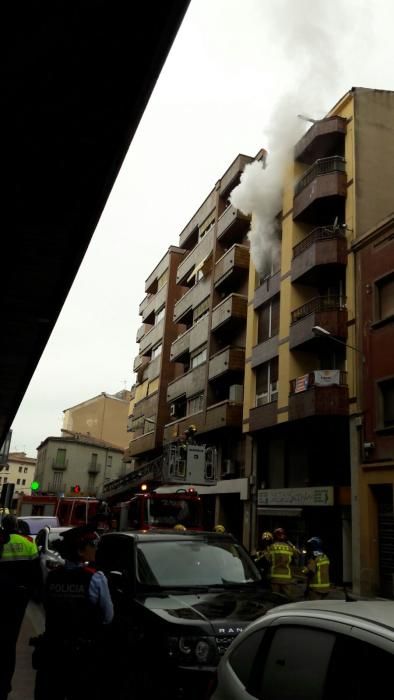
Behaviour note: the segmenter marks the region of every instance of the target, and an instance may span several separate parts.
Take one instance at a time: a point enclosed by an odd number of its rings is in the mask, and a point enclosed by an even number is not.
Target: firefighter
[[[320,600],[326,598],[330,589],[329,569],[330,563],[328,556],[324,553],[322,541],[320,537],[315,536],[308,539],[306,546],[306,560],[305,567],[303,571],[307,578],[307,582],[304,597],[310,600]]]
[[[216,533],[221,534],[225,534],[226,532],[226,530],[224,526],[220,524],[216,524],[218,525],[215,525],[213,531]]]
[[[84,700],[88,697],[101,698],[104,692],[103,684],[99,682],[97,670],[104,658],[105,648],[105,629],[113,618],[113,607],[106,577],[95,569],[94,564],[99,537],[90,524],[67,531],[63,535],[64,545],[62,553],[65,558],[65,565],[57,567],[48,574],[44,598],[44,604],[46,616],[44,634],[36,646],[36,650],[33,656],[33,665],[37,669],[35,693],[35,700]]]
[[[260,573],[264,582],[268,582],[270,569],[270,555],[269,557],[270,548],[273,542],[273,536],[271,532],[266,531],[261,534],[261,549],[257,550],[253,558]]]
[[[19,533],[19,524],[17,518],[13,515],[5,515],[2,521],[1,543],[0,550],[0,594],[2,603],[0,645],[0,700],[5,700],[11,691],[11,683],[15,667],[17,641],[28,601],[32,594],[38,587],[40,579],[40,572],[37,545]]]
[[[273,530],[273,543],[269,546],[268,556],[270,564],[270,572],[271,588],[273,592],[280,593],[290,597],[291,595],[291,585],[293,581],[292,565],[295,555],[299,554],[299,550],[291,543],[287,541],[286,531],[280,527]]]

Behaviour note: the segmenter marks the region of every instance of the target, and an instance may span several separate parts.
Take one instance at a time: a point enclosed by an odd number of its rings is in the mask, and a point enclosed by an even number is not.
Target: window
[[[58,448],[55,460],[55,466],[58,467],[64,467],[66,462],[66,449]]]
[[[26,466],[24,469],[24,470],[25,475],[28,471],[28,469]]]
[[[165,314],[165,306],[163,306],[160,310],[155,313],[155,325],[156,325],[164,318]]]
[[[377,299],[376,308],[376,312],[377,320],[382,320],[394,316],[394,273],[392,273],[376,283],[376,301]]]
[[[26,483],[26,479],[23,479],[22,482],[23,487]]]
[[[17,485],[20,485],[21,480],[18,478],[17,481]]]
[[[258,342],[259,344],[274,336],[278,335],[279,331],[279,313],[280,307],[279,294],[268,303],[261,307],[258,313]]]
[[[191,357],[190,368],[193,369],[206,362],[207,358],[207,349],[205,346],[205,348],[201,350],[201,349],[195,354]]]
[[[113,459],[112,455],[108,455],[107,458],[107,463],[106,465],[108,469],[111,469],[112,467],[112,459]]]
[[[264,634],[264,630],[258,630],[258,631],[248,636],[234,651],[229,658],[229,662],[234,672],[237,676],[244,686],[247,686],[249,681],[253,665]]]
[[[154,431],[156,422],[154,416],[150,416],[152,417],[148,417],[144,418],[143,433],[149,433]]]
[[[20,473],[22,473],[22,468],[23,470],[22,466],[19,466],[18,471]]]
[[[8,477],[4,477],[4,484],[8,482]]]
[[[389,379],[378,382],[379,399],[378,408],[378,424],[380,428],[385,428],[394,427],[394,377]]]
[[[96,453],[92,453],[91,456],[91,463],[90,461],[91,467],[95,467],[97,466],[97,462],[98,454]]]
[[[5,467],[5,471],[9,471],[9,466],[8,463]]]
[[[152,349],[152,359],[153,359],[159,356],[162,352],[162,345],[161,343]]]
[[[187,407],[187,415],[191,415],[192,414],[197,413],[203,410],[203,405],[204,393],[197,395],[189,399],[188,398]]]
[[[55,491],[61,489],[62,485],[62,472],[60,471],[55,471],[53,475],[53,490]]]
[[[256,371],[256,406],[264,405],[277,400],[278,394],[278,359],[277,357],[272,360],[258,367]]]

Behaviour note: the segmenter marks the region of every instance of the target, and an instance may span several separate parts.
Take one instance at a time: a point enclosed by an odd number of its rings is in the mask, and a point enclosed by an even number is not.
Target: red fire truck
[[[172,528],[178,524],[182,525],[187,529],[203,530],[202,517],[203,516],[201,499],[195,489],[179,489],[176,493],[169,493],[143,492],[133,495],[129,500],[115,504],[112,511],[116,519],[118,530],[143,529],[165,529]]]

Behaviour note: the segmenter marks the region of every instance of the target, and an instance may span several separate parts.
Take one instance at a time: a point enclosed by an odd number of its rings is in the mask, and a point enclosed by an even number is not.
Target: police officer
[[[40,582],[40,572],[37,547],[34,542],[19,534],[19,524],[17,518],[12,515],[6,515],[2,521],[2,527],[0,553],[0,593],[1,607],[0,630],[0,700],[5,700],[11,691],[11,683],[15,667],[17,641],[29,598]]]
[[[306,560],[305,567],[303,571],[306,575],[307,579],[307,583],[304,597],[310,600],[320,600],[326,598],[329,592],[330,586],[329,568],[330,564],[328,556],[324,553],[322,541],[320,537],[314,536],[309,539],[306,544]]]
[[[90,525],[67,530],[63,535],[65,564],[51,571],[47,577],[44,602],[46,616],[44,637],[36,652],[34,664],[37,669],[35,693],[35,700],[80,700],[89,697],[100,698],[104,690],[99,681],[100,662],[105,652],[105,627],[113,620],[113,607],[106,577],[94,568],[94,564],[99,537],[96,531]]]
[[[280,527],[273,530],[273,542],[270,546],[268,556],[270,563],[270,572],[271,588],[273,592],[281,593],[289,597],[291,596],[291,585],[293,581],[292,565],[294,556],[300,553],[296,547],[287,540],[286,531]]]

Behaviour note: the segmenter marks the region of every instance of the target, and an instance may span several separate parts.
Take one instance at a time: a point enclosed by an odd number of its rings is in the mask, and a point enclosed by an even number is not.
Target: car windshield
[[[175,540],[173,541],[151,541],[138,543],[138,579],[141,584],[149,586],[159,586],[164,588],[175,587],[214,586],[234,585],[250,583],[260,580],[260,576],[253,563],[245,552],[238,544],[231,542],[207,541]]]
[[[200,501],[196,501],[184,499],[155,499],[153,498],[146,501],[148,510],[147,517],[147,521],[150,526],[159,527],[171,527],[178,523],[182,524],[186,527],[192,527],[199,523],[199,519]]]

